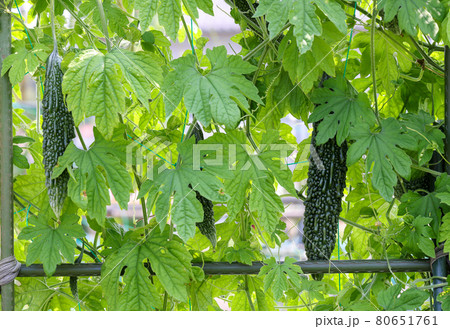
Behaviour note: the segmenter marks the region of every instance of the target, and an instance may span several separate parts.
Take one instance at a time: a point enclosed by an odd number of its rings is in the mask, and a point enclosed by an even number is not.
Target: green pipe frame
[[[0,216],[1,220],[1,259],[14,255],[14,228],[13,205],[13,170],[12,159],[13,155],[12,132],[12,88],[8,76],[6,75],[0,78],[0,160],[0,167],[1,172],[0,176],[1,204]],[[3,66],[3,60],[11,53],[11,16],[0,9],[0,66]],[[2,286],[2,310],[7,311],[14,311],[14,282],[6,285]],[[0,0],[0,7],[3,8],[9,3],[4,0]]]
[[[445,70],[444,74],[445,90],[445,136],[446,134],[445,143],[445,149],[444,154],[446,159],[450,159],[450,48],[446,45],[444,49],[445,59]],[[440,258],[435,261],[432,267],[432,276],[439,276],[441,275],[445,277],[448,273],[448,269],[447,262],[445,258]],[[436,311],[442,311],[442,307],[441,303],[437,299],[440,294],[443,290],[443,287],[438,287],[433,289],[434,309]],[[447,281],[437,278],[433,280],[433,285],[439,285],[444,283]],[[445,171],[450,175],[450,166],[446,160],[445,165]]]
[[[394,259],[392,260],[350,260],[316,261],[302,261],[294,263],[300,266],[302,270],[305,274],[320,273],[329,274],[338,273],[379,273],[402,272],[431,272],[430,259],[414,259],[408,260]],[[193,266],[201,267],[206,275],[257,275],[264,264],[261,262],[255,262],[251,265],[238,263],[216,262],[206,263],[192,263]],[[57,266],[56,270],[53,276],[100,276],[102,264],[98,263],[85,263],[81,264],[64,264]],[[41,264],[36,264],[28,266],[22,265],[18,277],[44,277],[46,275]],[[146,265],[151,275],[155,273]]]

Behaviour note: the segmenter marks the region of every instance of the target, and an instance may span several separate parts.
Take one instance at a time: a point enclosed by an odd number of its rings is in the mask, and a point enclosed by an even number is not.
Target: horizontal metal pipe
[[[332,262],[324,261],[302,261],[294,263],[300,266],[305,274],[316,273],[386,273],[390,272],[387,260],[341,260]],[[264,264],[260,262],[255,262],[251,265],[247,265],[239,263],[212,262],[208,263],[193,263],[193,266],[202,267],[206,275],[240,275],[258,274],[261,268]],[[102,264],[97,263],[89,264],[63,264],[58,266],[53,276],[97,276],[101,275],[101,268]],[[393,272],[430,272],[430,263],[428,259],[406,260],[395,259],[397,260],[389,260],[389,264]],[[42,264],[35,264],[27,267],[23,263],[18,277],[41,277],[45,276]],[[151,269],[149,269],[150,274],[154,275]]]

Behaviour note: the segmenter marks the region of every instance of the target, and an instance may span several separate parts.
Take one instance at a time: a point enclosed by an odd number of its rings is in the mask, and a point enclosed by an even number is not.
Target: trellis
[[[12,160],[13,156],[12,133],[12,90],[9,78],[5,76],[0,79],[0,128],[1,204],[1,260],[14,255],[14,226],[13,203],[13,169]],[[446,277],[448,273],[447,262],[447,256],[441,256],[433,260],[427,259],[367,260],[310,261],[296,262],[305,273],[378,273],[401,272],[431,272],[435,277]],[[193,266],[202,267],[206,275],[247,275],[258,274],[263,264],[259,262],[255,262],[251,265],[236,263],[214,262],[216,263],[193,263]],[[101,262],[92,264],[63,264],[58,266],[53,276],[101,276]],[[445,50],[445,126],[446,140],[445,157],[450,160],[450,76],[449,72],[450,66],[450,50],[446,45]],[[11,48],[11,15],[1,11],[0,16],[0,63],[2,64],[4,58],[10,54]],[[14,311],[14,282],[1,286],[3,311]],[[42,266],[38,263],[27,267],[22,263],[18,277],[42,277],[46,276]],[[435,310],[441,310],[441,306],[436,297],[443,291],[441,285],[445,280],[435,278],[432,283],[438,287],[433,289],[434,306]],[[0,0],[0,7],[5,8],[5,0]],[[447,164],[445,169],[450,175],[450,165]],[[154,274],[149,266],[148,268],[150,276]]]

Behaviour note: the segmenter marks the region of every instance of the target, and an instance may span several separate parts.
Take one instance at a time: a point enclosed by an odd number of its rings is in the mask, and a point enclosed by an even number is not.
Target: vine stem
[[[87,150],[87,147],[82,136],[78,126],[74,129],[76,129],[77,137],[79,138],[80,142],[81,143],[84,150]]]
[[[146,206],[145,198],[141,196],[140,201],[141,205],[143,214],[144,226],[148,225],[148,216]],[[135,178],[138,189],[139,191],[141,188],[142,183],[137,171],[136,164],[132,166],[134,176]],[[147,229],[145,229],[145,236],[147,236]]]
[[[167,309],[168,295],[166,290],[164,293],[163,308],[162,310],[164,311],[168,310]]]
[[[259,151],[259,149],[256,144],[251,134],[250,127],[250,118],[251,117],[247,116],[246,121],[246,135],[252,146],[258,153]]]
[[[445,73],[445,70],[440,66],[433,61],[423,50],[417,42],[410,35],[410,39],[412,43],[416,48],[423,58],[432,66],[443,73]]]
[[[181,15],[181,20],[185,31],[190,45],[194,56],[196,60],[198,67],[200,67],[200,64],[197,56],[195,53],[194,43],[189,30],[186,22],[183,15],[182,17]]]
[[[287,29],[292,25],[289,23],[282,28],[282,29],[279,34],[272,38],[269,38],[265,39],[260,43],[246,55],[243,58],[244,62],[245,61],[249,59],[254,56],[254,55],[268,44],[268,43],[277,38]]]
[[[261,37],[263,34],[259,25],[255,23],[245,15],[241,15],[241,16],[246,22],[254,31],[254,32],[259,34]],[[235,5],[234,0],[225,0],[225,4],[226,3],[232,8],[237,8]]]
[[[111,42],[109,38],[109,34],[108,29],[106,18],[102,2],[102,0],[96,0],[97,6],[99,11],[100,19],[101,20],[103,33],[105,37],[107,49],[109,53],[111,50]]]
[[[269,245],[263,235],[261,228],[260,229],[259,224],[253,216],[250,210],[246,207],[249,212],[250,216],[253,221],[258,232],[264,244],[266,244],[268,246],[268,250],[271,256],[275,258],[271,249],[270,247],[269,249]]]
[[[356,223],[350,220],[346,219],[342,217],[339,217],[339,221],[340,220],[345,223],[351,226],[355,227],[372,234],[379,235],[380,235],[377,231],[366,227]]]
[[[375,108],[375,113],[378,124],[381,126],[381,125],[379,117],[379,112],[377,98],[376,72],[375,63],[375,35],[376,27],[377,5],[377,0],[374,0],[373,3],[372,21],[371,28],[371,39],[370,50],[371,68],[371,72],[373,83],[374,104]]]
[[[90,244],[86,239],[87,238],[84,238],[80,239],[83,243],[89,247],[90,250],[91,248],[91,252],[100,257],[104,259],[105,259],[105,256]]]
[[[245,274],[244,276],[244,287],[245,291],[250,307],[252,311],[256,311],[250,294],[248,286],[248,278]]]
[[[30,205],[37,209],[39,212],[40,210],[40,208],[27,199],[16,192],[14,190],[13,194],[14,192],[14,195],[18,197],[19,198],[20,198],[26,202]]]
[[[433,175],[438,177],[438,176],[442,175],[442,173],[431,169],[419,166],[415,164],[412,164],[411,167],[418,170],[428,173],[432,174]]]
[[[58,0],[60,4],[64,7],[64,9],[68,11],[73,18],[80,24],[80,26],[84,28],[88,35],[92,45],[95,48],[93,49],[97,49],[97,48],[93,40],[93,38],[98,40],[98,38],[90,29],[84,22],[64,1]]]
[[[55,0],[51,0],[50,5],[51,26],[51,27],[54,46],[54,51],[57,51],[57,40],[56,35],[55,18],[55,14],[54,10],[55,4]]]
[[[263,16],[253,18],[257,21],[263,35],[263,40],[268,40],[268,44],[271,49],[273,50],[275,54],[278,54],[277,48],[275,46],[272,41],[276,39],[272,39],[270,38],[265,19],[264,15]],[[253,3],[249,0],[247,0],[247,1],[251,12],[254,16],[255,10]],[[244,14],[240,16],[247,18]]]
[[[11,17],[17,21],[23,26],[25,31],[27,30],[27,27],[25,22],[19,17],[18,17],[11,11],[7,8],[2,8],[0,9],[6,11],[4,12],[10,15],[10,17]],[[32,40],[34,44],[36,44],[38,43],[36,39],[33,34],[28,34]]]
[[[244,285],[244,290],[249,303],[250,307],[252,311],[255,311],[255,309],[250,293],[248,285],[248,279],[247,275],[243,275]],[[247,239],[246,232],[248,223],[246,218],[244,217],[242,211],[241,214],[241,241],[246,241]]]
[[[194,115],[193,120],[185,136],[185,139],[183,140],[186,140],[190,138],[192,136],[194,128],[197,122],[197,120]],[[179,155],[177,160],[176,167],[178,169],[181,162],[181,155]]]
[[[253,85],[257,80],[258,76],[268,51],[268,47],[264,47],[263,53],[262,54],[259,60],[258,65],[253,77]],[[256,151],[260,151],[259,150],[252,136],[250,128],[250,116],[246,116],[246,134],[248,139],[253,147]]]

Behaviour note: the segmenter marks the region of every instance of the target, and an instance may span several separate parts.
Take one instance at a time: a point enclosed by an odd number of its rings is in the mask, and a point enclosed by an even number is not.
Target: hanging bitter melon
[[[425,192],[431,192],[434,188],[435,178],[432,174],[420,172],[415,174],[410,180],[406,180],[399,178],[397,184],[394,188],[394,197],[400,200],[404,193],[408,191],[415,191],[417,190],[419,194],[424,195],[428,194]]]
[[[329,260],[335,246],[339,217],[342,207],[341,203],[346,182],[346,178],[347,168],[346,163],[347,145],[345,141],[340,145],[337,144],[335,137],[320,145],[316,144],[317,127],[319,123],[315,123],[313,127],[307,184],[307,197],[305,202],[304,225],[304,242],[306,254],[309,260]],[[323,275],[312,275],[316,280],[320,280]]]
[[[49,201],[51,206],[57,217],[60,216],[62,207],[67,193],[67,186],[69,178],[69,174],[66,169],[59,177],[53,179],[51,178],[53,170],[58,161],[58,159],[64,152],[71,140],[75,137],[73,116],[66,107],[61,86],[63,77],[63,73],[61,69],[61,59],[58,55],[57,49],[54,49],[48,58],[47,62],[44,94],[42,104],[42,114],[43,118],[42,122],[43,138],[43,162],[45,170],[46,179],[45,183],[48,191]]]
[[[245,16],[256,24],[257,24],[257,22],[255,18],[253,18],[253,12],[251,9],[247,0],[232,0],[232,1],[236,6],[237,9]],[[256,8],[257,10],[259,4],[258,3],[254,3],[253,6],[253,10],[256,11]]]
[[[197,222],[196,225],[201,233],[209,239],[214,249],[217,242],[217,238],[215,224],[213,205],[212,201],[202,196],[199,192],[195,191],[196,193],[196,197],[202,205],[204,213],[203,222]],[[203,133],[198,123],[196,123],[193,129],[193,134],[197,143],[204,139]]]

